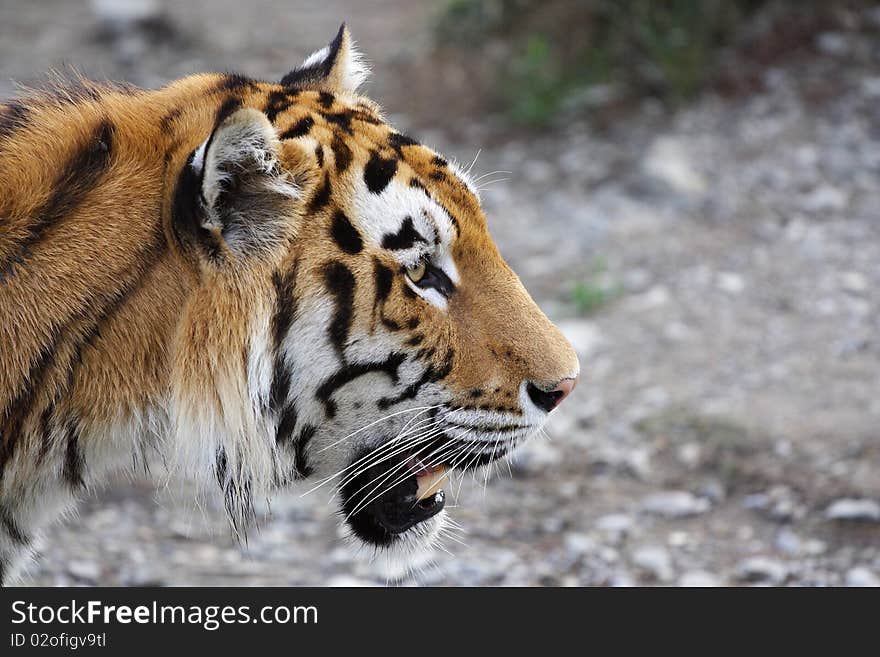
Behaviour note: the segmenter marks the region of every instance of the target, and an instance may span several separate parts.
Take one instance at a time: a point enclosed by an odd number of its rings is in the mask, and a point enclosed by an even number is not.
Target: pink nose
[[[530,398],[538,407],[549,413],[561,403],[573,390],[577,383],[577,378],[564,379],[555,389],[548,391],[542,390],[533,384],[528,382],[527,391]]]
[[[553,392],[559,395],[555,402],[557,407],[565,398],[569,396],[576,386],[579,378],[572,378],[570,379],[566,379],[561,382]]]

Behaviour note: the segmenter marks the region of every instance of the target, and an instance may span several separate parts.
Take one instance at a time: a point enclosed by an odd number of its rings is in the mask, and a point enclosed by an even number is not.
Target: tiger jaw
[[[445,507],[446,493],[443,487],[448,481],[452,470],[463,472],[484,466],[508,454],[516,446],[517,440],[499,442],[493,440],[467,441],[445,436],[408,446],[397,439],[388,440],[378,447],[359,454],[346,469],[351,472],[339,486],[342,516],[354,535],[360,540],[377,548],[393,548],[415,536],[430,542],[445,519],[439,516]]]

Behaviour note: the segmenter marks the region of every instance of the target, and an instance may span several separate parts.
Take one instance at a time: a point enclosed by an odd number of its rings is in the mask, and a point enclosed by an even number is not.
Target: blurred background
[[[331,38],[344,20],[375,70],[365,92],[383,105],[397,127],[475,168],[493,236],[538,302],[563,328],[580,353],[583,381],[548,424],[549,439],[535,440],[488,481],[466,478],[449,506],[464,534],[402,583],[452,585],[707,585],[719,584],[880,585],[880,11],[877,3],[764,0],[400,0],[324,1],[0,0],[0,99],[68,64],[96,79],[120,79],[151,87],[193,72],[230,70],[275,80]],[[219,509],[196,509],[139,478],[116,481],[86,498],[78,516],[49,531],[28,584],[383,585],[397,573],[374,567],[340,540],[334,506],[318,495],[279,495],[245,550],[233,544]]]

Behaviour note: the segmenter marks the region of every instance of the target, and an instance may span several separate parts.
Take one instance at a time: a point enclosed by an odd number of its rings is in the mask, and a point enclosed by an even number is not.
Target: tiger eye
[[[421,261],[417,264],[406,268],[407,275],[413,283],[418,283],[425,276],[426,270],[426,265],[424,261]]]

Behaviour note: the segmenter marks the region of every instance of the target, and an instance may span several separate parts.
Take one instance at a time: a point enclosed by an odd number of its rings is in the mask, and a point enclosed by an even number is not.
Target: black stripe
[[[40,425],[40,436],[41,442],[40,449],[37,460],[38,464],[42,462],[48,454],[51,448],[51,443],[50,439],[52,430],[51,421],[53,418],[55,407],[57,400],[53,399],[44,410],[41,416]]]
[[[308,465],[306,451],[309,443],[316,433],[317,429],[314,425],[308,424],[301,429],[296,440],[295,447],[295,467],[298,477],[305,478],[309,476],[313,473],[313,469]]]
[[[388,358],[381,362],[348,364],[326,379],[316,391],[316,398],[324,404],[326,415],[331,418],[336,415],[336,405],[332,398],[335,391],[354,380],[360,377],[373,372],[380,372],[387,375],[395,385],[398,381],[398,370],[400,366],[406,359],[406,354],[394,351]]]
[[[420,145],[418,141],[402,133],[392,133],[388,139],[389,146],[397,152],[399,156],[402,156],[402,151],[404,146],[416,146]]]
[[[27,229],[27,235],[16,247],[16,251],[0,268],[0,284],[13,272],[15,263],[23,263],[29,255],[31,247],[39,241],[47,230],[75,210],[99,182],[109,167],[112,155],[113,145],[114,127],[109,121],[105,120],[96,126],[87,144],[82,148],[65,164],[55,182],[49,199],[35,214],[35,220]]]
[[[319,103],[326,109],[330,109],[335,101],[335,97],[332,93],[324,91],[319,92]]]
[[[65,456],[62,469],[62,476],[69,486],[75,489],[84,486],[83,475],[84,462],[79,447],[79,427],[73,422],[69,422],[67,428],[65,438],[66,445]]]
[[[10,136],[17,130],[23,127],[27,122],[29,111],[28,107],[19,101],[12,101],[0,107],[0,138],[6,138]]]
[[[329,337],[342,361],[345,361],[344,351],[348,338],[354,311],[355,278],[350,269],[340,262],[333,261],[325,265],[323,270],[325,285],[334,297],[335,303],[335,312],[332,320],[328,328]]]
[[[460,234],[460,227],[458,219],[454,216],[444,204],[440,202],[435,200],[437,204],[446,214],[449,219],[453,225],[455,229],[457,234]]]
[[[314,125],[314,120],[312,116],[306,116],[298,121],[291,127],[280,135],[280,139],[282,140],[306,136]]]
[[[364,171],[364,180],[370,192],[378,194],[382,192],[392,180],[397,170],[397,162],[396,158],[384,159],[377,152],[373,151]]]
[[[24,545],[30,543],[30,539],[24,531],[20,527],[13,517],[9,509],[0,504],[0,525],[8,536],[17,544]]]
[[[270,395],[271,410],[277,412],[286,401],[289,393],[291,373],[284,361],[282,347],[283,341],[289,332],[296,310],[297,303],[295,295],[295,285],[298,268],[298,259],[283,275],[277,271],[273,276],[273,282],[276,293],[275,311],[272,316],[271,325],[273,340],[274,366],[273,379]]]
[[[323,208],[329,203],[331,192],[331,186],[329,174],[325,173],[324,181],[319,185],[311,199],[308,206],[308,213],[313,214]]]
[[[215,89],[218,93],[227,91],[234,92],[238,92],[244,90],[253,91],[257,91],[259,87],[258,83],[254,80],[246,76],[234,73],[230,73],[222,76],[221,80],[216,85]]]
[[[405,390],[395,397],[391,398],[381,398],[377,403],[378,408],[384,409],[406,400],[415,398],[424,385],[442,380],[448,376],[452,370],[454,355],[452,348],[448,349],[443,363],[438,367],[433,364],[429,365],[418,381],[408,386]]]
[[[412,216],[406,216],[403,221],[400,228],[397,233],[389,233],[384,235],[382,241],[382,247],[386,249],[395,250],[404,250],[412,248],[416,242],[427,243],[427,241],[414,227]]]
[[[224,506],[229,520],[237,536],[245,534],[247,527],[255,518],[255,512],[251,492],[251,485],[249,479],[242,479],[242,474],[240,470],[227,478],[228,472],[228,459],[224,447],[219,447],[215,461],[215,475],[224,497]]]
[[[171,134],[175,123],[183,111],[183,107],[176,107],[171,109],[162,116],[160,120],[160,127],[163,133],[167,134]]]
[[[271,325],[275,349],[279,348],[283,340],[289,332],[297,306],[297,300],[295,294],[296,283],[298,274],[299,264],[298,258],[289,269],[283,273],[277,272],[272,276],[276,294],[276,306]]]
[[[339,175],[347,170],[351,163],[353,158],[352,152],[348,145],[336,134],[334,136],[330,146],[333,152],[336,171]]]
[[[23,388],[19,391],[6,409],[6,420],[0,427],[0,482],[4,478],[6,464],[12,459],[22,432],[23,424],[29,415],[36,398],[37,390],[41,389],[50,368],[50,364],[54,359],[61,337],[67,330],[63,330],[56,333],[51,343],[43,347],[35,362],[33,362],[25,379]],[[74,322],[70,321],[64,328],[67,329]],[[5,414],[0,413],[0,418]]]
[[[315,148],[315,155],[317,163],[319,168],[323,168],[324,164],[324,150],[322,145],[318,144]]]
[[[353,135],[352,120],[359,117],[352,109],[347,109],[339,112],[321,112],[321,115],[328,123],[341,129],[348,134]]]
[[[376,296],[377,304],[382,304],[388,297],[392,288],[393,278],[393,271],[381,263],[379,259],[374,257],[373,261],[374,267],[374,278],[376,290]]]
[[[298,414],[295,406],[291,404],[285,407],[279,420],[276,432],[276,442],[280,445],[288,444],[290,440],[298,419]]]
[[[409,180],[409,185],[411,188],[418,189],[422,190],[423,192],[428,198],[433,200],[431,194],[418,178],[414,177]]]
[[[297,90],[286,89],[282,90],[274,90],[269,93],[264,111],[270,122],[274,124],[278,115],[288,109],[300,92]]]
[[[345,252],[353,255],[361,252],[363,248],[363,242],[361,237],[357,230],[352,224],[350,220],[341,210],[337,210],[333,217],[331,228],[331,235],[339,247]]]

